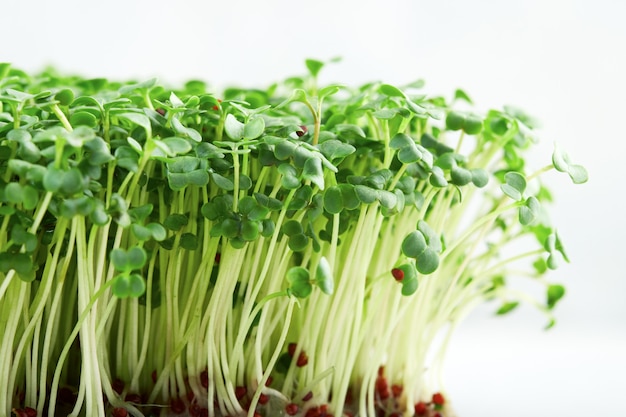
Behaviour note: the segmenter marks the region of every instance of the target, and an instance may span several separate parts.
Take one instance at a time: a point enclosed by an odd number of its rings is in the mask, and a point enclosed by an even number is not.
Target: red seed
[[[388,390],[388,384],[386,378],[382,377],[378,377],[376,381],[376,389],[377,391],[381,391]]]
[[[186,396],[188,401],[191,402],[195,397],[194,391],[190,390],[188,391]]]
[[[25,410],[21,409],[17,409],[13,408],[12,411],[17,417],[27,417]]]
[[[432,402],[436,405],[442,406],[445,402],[445,400],[442,394],[440,393],[434,393],[432,397]]]
[[[288,351],[289,355],[293,357],[297,348],[297,344],[295,343],[289,343],[288,347]]]
[[[379,376],[383,376],[385,371],[385,367],[384,366],[380,366],[378,370],[378,374]]]
[[[428,410],[427,404],[421,401],[416,404],[415,405],[414,410],[416,415],[421,416],[426,415],[426,414]]]
[[[124,389],[125,385],[125,384],[121,379],[117,378],[113,380],[112,385],[113,390],[118,394],[121,395]]]
[[[207,387],[208,389],[209,381],[208,374],[208,370],[205,369],[201,374],[200,377],[202,386],[206,389]]]
[[[162,116],[164,116],[166,112],[165,111],[165,110],[161,108],[157,108],[156,111],[158,113]]]
[[[391,386],[391,391],[394,397],[398,397],[401,396],[403,389],[402,385],[395,384]]]
[[[215,264],[219,264],[221,259],[221,253],[217,252],[219,253],[216,253],[215,258],[214,260]]]
[[[301,125],[299,131],[296,131],[297,136],[300,137],[304,136],[308,131],[308,129],[305,125]]]
[[[321,417],[322,415],[320,411],[319,407],[315,407],[308,409],[305,415],[305,417]]]
[[[442,415],[441,414],[437,412],[437,413],[434,414],[433,417],[442,417]]]
[[[196,403],[194,403],[189,406],[189,412],[190,416],[195,417],[199,417],[201,413],[202,408]]]
[[[140,395],[135,393],[130,393],[126,395],[125,400],[125,401],[137,404],[142,404],[142,399]]]
[[[264,405],[268,403],[270,398],[268,395],[264,394],[260,394],[258,402],[259,404]]]
[[[390,414],[389,417],[402,417],[402,413],[398,412],[394,412]]]
[[[128,412],[125,408],[119,407],[113,409],[112,414],[113,417],[126,417],[128,416]]]
[[[321,404],[319,408],[321,415],[323,416],[330,417],[327,415],[328,409],[328,405],[326,404]]]
[[[297,414],[299,409],[298,405],[297,405],[293,403],[290,403],[286,405],[285,410],[286,414],[292,416]]]
[[[74,392],[70,389],[66,387],[62,387],[59,391],[58,395],[59,401],[59,402],[67,404],[72,404],[75,402],[76,398]]]
[[[270,386],[273,380],[274,379],[270,376],[269,376],[265,383],[265,386],[268,387]]]
[[[310,390],[302,399],[303,402],[309,401],[313,396],[313,394]]]
[[[181,414],[185,411],[186,407],[184,402],[179,398],[173,398],[170,403],[170,407],[171,409],[174,414]]]
[[[153,370],[151,374],[151,378],[154,384],[155,383],[157,382],[157,371],[155,370]]]
[[[302,367],[307,365],[308,363],[308,357],[304,351],[301,351],[298,357],[296,364],[298,367]]]
[[[404,271],[401,269],[397,268],[393,268],[392,271],[391,270],[393,276],[396,281],[401,282],[404,278]]]
[[[30,407],[25,407],[24,411],[27,417],[37,417],[37,411],[34,409]]]
[[[245,387],[241,386],[237,386],[235,389],[235,395],[237,399],[237,400],[241,400],[247,393],[247,389]]]

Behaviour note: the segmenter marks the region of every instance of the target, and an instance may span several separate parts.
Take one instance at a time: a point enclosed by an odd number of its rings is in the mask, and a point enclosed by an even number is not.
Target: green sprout
[[[420,81],[402,87],[375,82],[356,88],[337,85],[318,86],[318,74],[326,63],[307,59],[308,74],[262,89],[229,88],[218,96],[207,91],[205,83],[192,80],[176,91],[163,88],[155,79],[137,83],[61,76],[51,72],[33,75],[0,63],[0,374],[6,378],[0,389],[0,415],[143,416],[412,415],[451,414],[440,378],[445,342],[438,355],[428,355],[441,334],[448,341],[450,333],[480,302],[499,301],[498,316],[511,312],[523,301],[537,306],[554,325],[553,309],[565,294],[564,286],[548,281],[547,273],[569,258],[543,207],[551,198],[541,179],[551,170],[567,173],[576,185],[587,180],[586,171],[557,146],[548,166],[533,171],[524,154],[532,144],[530,119],[518,110],[463,111],[453,108],[457,101],[473,104],[466,92],[457,89],[453,101],[422,95]],[[547,293],[544,299],[535,299],[507,284],[514,277],[528,277]]]

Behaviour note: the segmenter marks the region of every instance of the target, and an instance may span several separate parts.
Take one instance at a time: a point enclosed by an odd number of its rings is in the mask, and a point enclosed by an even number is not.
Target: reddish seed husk
[[[401,385],[395,384],[393,386],[392,384],[391,390],[394,397],[398,397],[401,396],[403,389],[403,388]]]
[[[426,403],[422,402],[419,402],[415,405],[414,410],[416,415],[421,416],[426,415],[427,411],[428,408]]]
[[[308,356],[302,350],[299,355],[296,364],[299,368],[300,367],[306,366],[308,363]]]
[[[302,401],[307,402],[305,401],[309,401],[313,396],[313,394],[310,390],[302,399]]]
[[[288,351],[289,355],[293,357],[297,348],[297,344],[295,343],[289,343],[288,347]]]
[[[258,402],[259,404],[264,405],[268,402],[269,402],[270,397],[268,395],[264,394],[260,394]]]
[[[37,411],[34,409],[30,407],[25,407],[24,411],[27,417],[37,417]]]
[[[113,417],[127,417],[128,415],[128,411],[124,408],[118,407],[113,409],[112,414]]]
[[[140,395],[135,393],[130,393],[126,395],[125,400],[125,401],[137,404],[142,404],[142,399]]]
[[[299,409],[298,405],[293,403],[290,403],[285,406],[285,410],[286,414],[292,416],[297,414]]]
[[[116,393],[121,395],[124,389],[125,385],[125,384],[121,379],[117,378],[115,379],[114,379],[112,383],[112,387],[113,389]]]
[[[307,127],[305,125],[301,125],[300,128],[302,130],[296,131],[297,136],[300,137],[304,136],[308,131]]]
[[[237,386],[235,389],[235,395],[237,399],[237,400],[241,400],[246,394],[247,393],[247,389],[245,387],[241,386]]]
[[[403,280],[404,278],[404,271],[398,268],[393,268],[391,272],[395,280],[399,282]]]
[[[443,405],[445,401],[445,400],[442,394],[440,393],[434,393],[432,397],[432,402],[436,405]]]
[[[170,407],[171,409],[174,414],[182,414],[185,410],[186,409],[185,404],[180,398],[176,398],[171,400]]]

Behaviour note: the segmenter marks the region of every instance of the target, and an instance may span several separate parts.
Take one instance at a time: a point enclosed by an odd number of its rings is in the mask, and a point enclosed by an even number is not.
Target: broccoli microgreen
[[[534,142],[531,117],[510,107],[484,113],[455,107],[458,101],[474,105],[467,92],[457,89],[452,100],[419,94],[422,80],[403,86],[372,82],[356,88],[339,85],[318,86],[318,75],[327,63],[311,59],[305,62],[308,74],[262,89],[228,88],[219,96],[207,92],[205,82],[191,80],[178,90],[167,90],[156,79],[129,83],[61,76],[53,72],[32,75],[0,63],[0,321],[0,374],[8,377],[0,392],[0,414],[53,415],[63,407],[73,408],[73,414],[149,416],[151,404],[163,408],[163,415],[188,411],[190,415],[319,415],[349,413],[364,415],[445,415],[447,402],[432,381],[442,355],[432,362],[428,353],[438,333],[454,327],[478,301],[499,300],[498,316],[510,313],[523,301],[538,306],[554,325],[553,309],[565,294],[565,286],[548,281],[546,274],[568,259],[563,243],[543,211],[552,196],[540,179],[553,170],[566,173],[576,185],[587,181],[587,172],[556,145],[551,161],[533,172],[524,154]],[[509,288],[505,277],[521,273],[544,287],[546,296],[539,300]],[[509,250],[526,236],[535,237],[536,246],[511,256]],[[70,356],[81,366],[65,366]]]

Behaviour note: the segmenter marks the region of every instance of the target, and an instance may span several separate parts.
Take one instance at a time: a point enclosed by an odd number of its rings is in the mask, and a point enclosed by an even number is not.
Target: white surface
[[[565,146],[574,160],[587,166],[591,176],[588,185],[575,187],[563,176],[550,176],[557,200],[552,210],[573,262],[552,275],[567,284],[568,296],[559,307],[557,328],[545,334],[541,329],[545,321],[530,309],[522,309],[506,319],[491,319],[484,309],[473,315],[454,339],[446,369],[448,388],[462,417],[626,415],[626,403],[621,398],[626,368],[626,279],[624,177],[626,98],[626,2],[619,0],[550,0],[358,1],[322,0],[303,2],[291,0],[239,1],[28,1],[3,2],[0,29],[0,59],[31,71],[50,63],[65,71],[86,75],[119,78],[159,76],[164,81],[174,82],[198,77],[219,86],[235,83],[247,86],[265,85],[287,76],[303,72],[303,60],[308,57],[324,59],[342,55],[343,62],[324,69],[321,79],[351,84],[374,80],[402,83],[425,77],[429,92],[448,95],[461,86],[483,107],[513,103],[542,120],[543,149],[548,153],[536,165],[545,165],[554,140]]]

